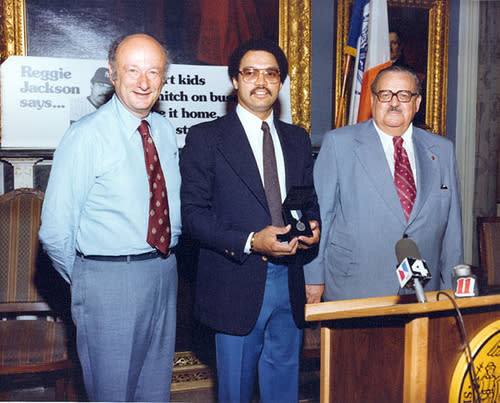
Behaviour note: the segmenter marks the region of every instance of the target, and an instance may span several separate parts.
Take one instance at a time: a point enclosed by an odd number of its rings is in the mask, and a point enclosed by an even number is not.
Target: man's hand
[[[307,249],[313,246],[319,242],[320,238],[320,234],[319,223],[315,220],[309,221],[312,232],[312,236],[307,237],[305,236],[299,236],[298,238],[299,242],[300,240],[298,248],[303,249]]]
[[[289,243],[281,242],[277,239],[277,235],[285,234],[290,231],[291,227],[292,226],[288,225],[285,227],[268,226],[258,232],[254,233],[252,251],[268,256],[279,257],[294,255],[295,254],[299,243],[297,238],[292,239]]]
[[[306,284],[306,301],[308,304],[315,303],[320,303],[321,301],[321,297],[324,291],[324,285],[322,284],[317,285],[315,284]]]

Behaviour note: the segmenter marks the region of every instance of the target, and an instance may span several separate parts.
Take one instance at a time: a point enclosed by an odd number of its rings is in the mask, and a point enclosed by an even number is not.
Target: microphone
[[[452,280],[454,292],[455,297],[464,297],[479,296],[479,291],[478,282],[476,276],[472,274],[471,267],[465,264],[459,264],[454,267],[453,270]]]
[[[422,259],[417,246],[414,241],[408,238],[403,238],[396,243],[395,250],[398,261],[398,266],[396,271],[401,288],[414,289],[419,302],[426,302],[426,299],[422,283],[426,282],[432,277],[428,269],[426,262]]]

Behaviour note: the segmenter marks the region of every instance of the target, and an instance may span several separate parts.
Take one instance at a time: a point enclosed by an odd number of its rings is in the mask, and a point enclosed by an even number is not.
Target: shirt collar
[[[262,123],[262,119],[261,119],[243,107],[239,103],[236,108],[236,112],[238,116],[244,127],[247,125],[256,126],[260,129]],[[274,113],[272,110],[271,113],[265,120],[268,124],[271,129],[273,127]]]
[[[392,139],[394,136],[388,134],[381,130],[376,124],[374,120],[372,120],[374,126],[381,140],[384,150],[389,144],[392,148],[393,146],[393,141]],[[401,137],[403,138],[403,144],[411,144],[412,140],[413,125],[411,122],[410,124],[406,130]]]
[[[133,137],[139,126],[142,120],[146,120],[149,124],[151,135],[153,135],[152,124],[152,115],[151,111],[144,119],[140,119],[135,116],[127,109],[125,107],[119,99],[116,94],[114,94],[112,100],[114,104],[116,113],[118,117],[125,129],[126,136],[129,140]]]

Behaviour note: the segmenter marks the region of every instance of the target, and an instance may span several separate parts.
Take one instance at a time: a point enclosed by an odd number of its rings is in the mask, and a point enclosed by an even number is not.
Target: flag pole
[[[351,58],[352,56],[347,52],[344,67],[340,97],[339,98],[339,103],[337,107],[336,119],[335,124],[335,128],[338,128],[342,126],[343,115],[344,111],[345,97],[347,83],[347,79],[350,67]]]

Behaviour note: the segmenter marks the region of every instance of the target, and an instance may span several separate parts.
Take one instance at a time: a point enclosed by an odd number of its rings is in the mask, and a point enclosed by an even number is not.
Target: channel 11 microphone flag
[[[354,68],[354,75],[351,95],[349,117],[348,124],[353,124],[367,120],[371,117],[371,108],[370,101],[371,93],[370,86],[377,73],[384,68],[390,66],[390,56],[389,33],[387,5],[387,0],[355,0],[351,21],[351,25],[355,24],[359,26],[357,39],[355,36],[355,27],[353,27],[353,37],[351,40],[351,27],[349,33],[349,38],[346,51],[348,53],[356,40],[356,60]],[[356,18],[354,14],[356,10],[360,10]]]

